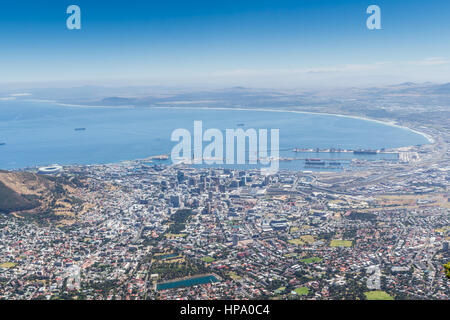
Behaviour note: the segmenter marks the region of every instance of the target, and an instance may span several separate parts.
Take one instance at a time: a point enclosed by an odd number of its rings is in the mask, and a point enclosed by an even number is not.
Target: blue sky
[[[234,85],[261,86],[265,87],[314,85],[395,83],[403,81],[450,81],[450,2],[441,0],[335,1],[316,0],[274,1],[256,0],[165,1],[79,0],[28,1],[16,0],[0,3],[0,83],[31,82],[47,82],[89,84],[155,84],[172,85],[203,84],[223,86]],[[366,8],[372,4],[380,5],[382,12],[382,30],[369,31],[366,27]],[[82,30],[67,30],[66,25],[66,8],[73,3],[81,7]]]

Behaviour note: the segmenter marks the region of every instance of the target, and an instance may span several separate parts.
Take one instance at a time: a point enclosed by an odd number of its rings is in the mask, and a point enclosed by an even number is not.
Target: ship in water
[[[239,127],[243,127],[246,125],[243,123],[238,123],[237,126]]]
[[[334,148],[322,149],[318,148],[312,149],[314,148],[294,148],[292,151],[295,153],[311,152],[322,153],[335,153],[348,152],[350,151],[346,150],[338,148]]]
[[[379,153],[377,152],[379,151],[375,150],[360,149],[358,150],[353,151],[354,154],[363,155],[375,155]]]
[[[324,161],[320,159],[306,159],[305,162],[306,165],[325,165],[325,161]]]
[[[295,153],[307,152],[311,152],[315,151],[313,149],[301,148],[294,148],[293,151]]]
[[[87,129],[85,128],[76,128],[73,130],[78,131],[84,131]]]
[[[0,146],[3,146],[7,144],[3,142],[0,142]]]

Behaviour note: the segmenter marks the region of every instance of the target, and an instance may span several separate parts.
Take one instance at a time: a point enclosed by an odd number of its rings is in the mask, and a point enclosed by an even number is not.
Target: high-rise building
[[[191,177],[190,179],[189,177],[188,184],[190,186],[194,186],[196,185],[196,181],[195,178]]]
[[[233,188],[237,188],[239,186],[239,182],[236,180],[232,180],[230,184],[230,187]]]
[[[177,174],[177,179],[179,183],[182,183],[184,181],[185,177],[184,173],[182,171],[178,171]]]
[[[237,246],[238,245],[239,237],[235,234],[233,234],[232,237],[232,244],[233,246]]]
[[[170,196],[170,205],[173,207],[179,207],[180,205],[180,196],[178,195],[172,195],[174,196]]]

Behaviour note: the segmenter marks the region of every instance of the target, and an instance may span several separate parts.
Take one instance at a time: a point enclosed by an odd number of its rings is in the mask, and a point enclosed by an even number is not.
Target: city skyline
[[[408,1],[256,0],[189,1],[93,0],[18,0],[0,5],[0,267],[0,300],[143,300],[146,310],[162,311],[169,320],[181,316],[217,318],[258,315],[275,319],[292,306],[298,314],[306,305],[320,311],[320,305],[300,300],[353,300],[351,307],[369,300],[450,300],[450,56],[450,2],[415,0]]]

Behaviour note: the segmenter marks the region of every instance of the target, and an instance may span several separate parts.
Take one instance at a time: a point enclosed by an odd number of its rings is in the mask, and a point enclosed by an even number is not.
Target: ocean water
[[[193,135],[193,125],[195,120],[203,120],[203,130],[210,128],[217,128],[221,130],[238,128],[238,124],[244,124],[243,129],[253,128],[280,129],[280,154],[283,157],[342,159],[354,158],[371,159],[395,159],[397,155],[356,156],[352,154],[334,154],[320,153],[296,154],[292,152],[292,148],[314,148],[373,149],[390,148],[424,144],[428,143],[427,139],[421,135],[409,130],[366,120],[328,115],[307,114],[246,110],[179,109],[165,108],[146,109],[142,108],[72,107],[43,102],[17,101],[0,101],[0,143],[7,143],[0,147],[0,169],[11,169],[58,164],[93,164],[108,163],[145,158],[154,155],[169,154],[177,142],[170,141],[172,131],[178,128],[188,129]],[[280,168],[300,169],[305,165],[300,161],[280,162]],[[74,128],[86,128],[86,131],[75,131]]]

